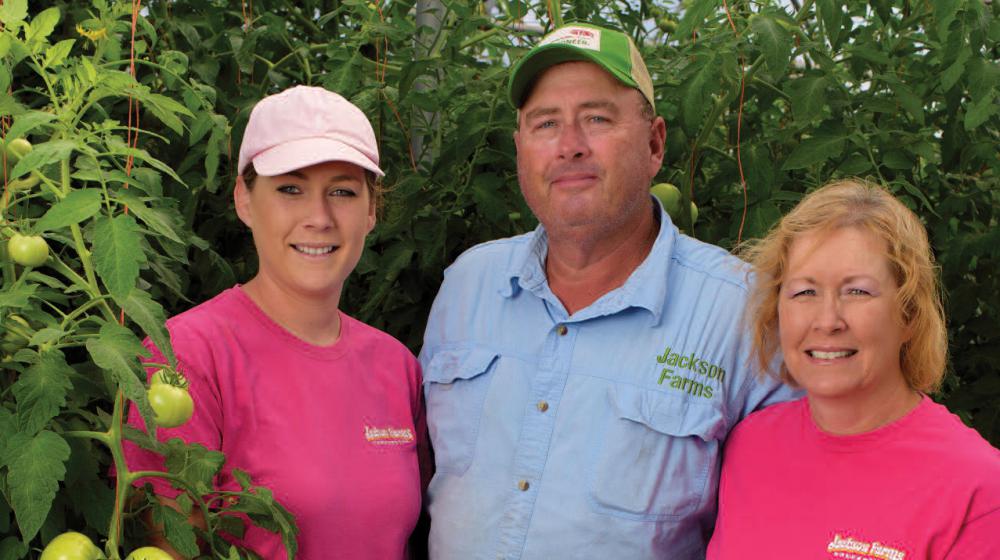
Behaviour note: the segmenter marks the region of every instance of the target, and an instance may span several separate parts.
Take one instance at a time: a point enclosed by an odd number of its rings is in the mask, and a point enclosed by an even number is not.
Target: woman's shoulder
[[[954,468],[970,476],[980,473],[994,481],[993,485],[1000,491],[1000,450],[990,444],[979,432],[968,426],[955,414],[942,405],[928,400],[925,404],[927,409],[923,427],[928,430],[926,445],[938,448],[941,453],[948,457]]]
[[[390,356],[403,358],[409,361],[416,361],[415,356],[402,342],[390,334],[342,312],[341,316],[343,322],[350,325],[352,343],[369,352],[386,353]]]
[[[799,425],[801,420],[807,417],[803,412],[806,405],[805,396],[799,399],[776,403],[751,413],[737,424],[730,433],[727,443],[729,447],[744,445],[756,446],[763,442],[774,442],[780,440],[782,436],[788,430]]]
[[[241,321],[240,314],[233,312],[245,310],[247,297],[238,286],[234,286],[195,306],[169,318],[166,323],[170,330],[181,328],[185,330],[201,328],[208,325]]]

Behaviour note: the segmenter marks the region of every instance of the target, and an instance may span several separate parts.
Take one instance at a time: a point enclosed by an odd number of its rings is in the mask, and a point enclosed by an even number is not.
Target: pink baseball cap
[[[299,85],[262,99],[252,109],[244,134],[239,154],[238,169],[241,175],[251,161],[257,173],[264,176],[274,176],[312,165],[329,161],[342,161],[355,164],[384,177],[384,172],[378,167],[379,155],[373,128],[363,112],[340,95],[320,87]]]

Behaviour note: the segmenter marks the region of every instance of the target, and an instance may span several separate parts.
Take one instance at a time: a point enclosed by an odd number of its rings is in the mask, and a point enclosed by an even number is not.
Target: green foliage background
[[[45,154],[34,166],[71,193],[103,189],[106,194],[74,194],[77,208],[99,206],[104,213],[39,220],[57,200],[48,194],[13,195],[5,207],[3,241],[15,230],[40,229],[69,269],[84,270],[85,260],[70,222],[78,218],[80,243],[102,255],[92,287],[66,293],[65,271],[53,265],[28,274],[6,269],[0,307],[7,342],[0,365],[0,491],[0,559],[32,557],[43,543],[68,527],[107,536],[114,491],[105,474],[112,458],[101,447],[62,438],[70,430],[102,430],[108,427],[117,386],[142,405],[141,369],[129,353],[142,335],[164,336],[155,320],[186,309],[253,275],[255,264],[250,237],[231,209],[236,152],[250,107],[264,95],[301,83],[325,86],[348,97],[370,116],[379,139],[388,192],[379,224],[343,298],[346,311],[419,349],[424,322],[445,266],[473,243],[527,231],[535,224],[519,193],[511,134],[516,116],[504,97],[508,65],[539,37],[521,23],[581,19],[623,28],[641,45],[656,85],[657,109],[668,121],[667,160],[657,180],[676,183],[702,210],[698,224],[679,224],[699,238],[731,249],[738,240],[759,236],[808,190],[839,176],[867,176],[887,185],[925,220],[941,267],[950,326],[951,373],[939,398],[992,442],[1000,444],[1000,156],[1000,6],[980,0],[805,0],[801,2],[697,0],[682,6],[645,2],[493,2],[444,2],[436,13],[441,29],[416,26],[414,1],[316,0],[185,0],[144,2],[136,24],[135,79],[128,76],[132,4],[95,0],[92,4],[56,0],[27,6],[28,22],[52,6],[59,11],[34,62],[1,41],[0,114]],[[53,86],[43,75],[86,91],[108,91],[91,103],[78,105],[76,123],[46,122],[24,129],[25,115],[52,111]],[[24,479],[15,463],[32,460],[31,451],[12,453],[13,433],[37,444],[49,471]],[[138,154],[125,145],[128,93],[140,99]],[[130,187],[100,178],[93,169],[122,174],[129,153],[139,156]],[[127,308],[127,332],[116,331],[101,307]],[[45,371],[46,385],[14,388],[28,371]],[[26,406],[41,399],[49,412],[26,419]],[[0,21],[7,21],[23,2],[5,0]],[[81,307],[84,320],[68,323],[59,317]],[[117,259],[99,246],[108,237],[116,239]],[[76,91],[67,86],[59,95],[69,105]],[[97,165],[81,156],[92,148]],[[28,324],[11,323],[14,313]]]

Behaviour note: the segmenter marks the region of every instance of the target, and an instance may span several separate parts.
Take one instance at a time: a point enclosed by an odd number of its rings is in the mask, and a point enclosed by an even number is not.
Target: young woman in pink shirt
[[[344,314],[338,307],[345,281],[360,260],[366,236],[375,225],[380,167],[373,129],[364,114],[344,98],[323,88],[298,86],[261,100],[252,110],[242,142],[234,198],[238,217],[251,231],[259,259],[257,276],[167,321],[179,370],[187,378],[195,410],[192,419],[178,428],[157,430],[161,440],[179,437],[226,453],[226,466],[215,482],[218,489],[238,489],[232,469],[247,471],[255,484],[269,487],[279,501],[295,515],[299,529],[297,558],[308,560],[332,558],[382,560],[407,558],[407,543],[420,513],[422,492],[429,474],[419,364],[399,341]],[[241,542],[264,558],[286,558],[278,535],[250,525]],[[162,458],[131,445],[127,454],[132,469],[163,469]],[[151,481],[160,500],[170,503],[180,492],[161,482]],[[147,342],[155,362],[165,362],[161,354]],[[133,409],[129,422],[141,427],[142,421]]]
[[[751,320],[758,363],[765,372],[781,350],[780,377],[805,391],[804,399],[775,405],[749,416],[732,431],[724,452],[717,524],[708,551],[708,559],[988,560],[1000,558],[1000,452],[927,395],[938,387],[945,372],[947,337],[936,270],[925,229],[914,214],[882,187],[851,180],[830,184],[806,196],[749,254],[756,273]]]

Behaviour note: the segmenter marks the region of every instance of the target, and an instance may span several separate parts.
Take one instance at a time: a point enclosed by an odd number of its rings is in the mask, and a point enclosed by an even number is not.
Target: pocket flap
[[[435,383],[448,384],[458,380],[464,380],[471,379],[488,371],[493,362],[497,359],[498,355],[495,351],[481,348],[441,351],[435,353],[424,372],[424,383]]]
[[[718,409],[710,404],[704,404],[668,395],[661,392],[628,385],[620,385],[610,388],[611,398],[616,414],[621,418],[642,424],[657,432],[678,437],[696,436],[707,442],[724,438],[725,430],[724,416]]]

